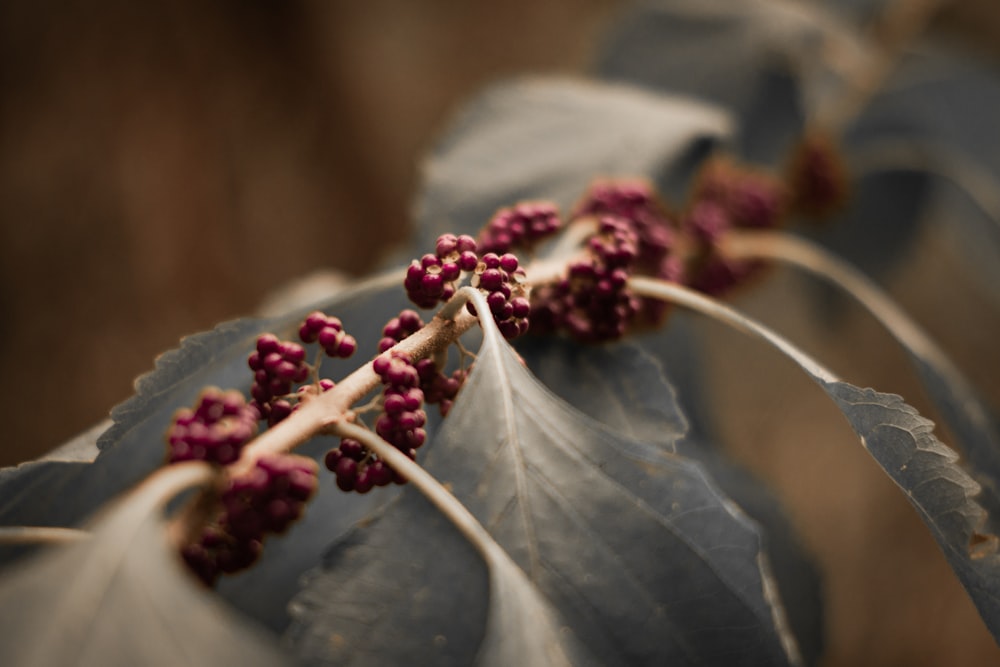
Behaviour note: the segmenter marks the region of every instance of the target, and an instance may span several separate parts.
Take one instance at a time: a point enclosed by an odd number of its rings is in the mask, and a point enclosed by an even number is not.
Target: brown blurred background
[[[133,377],[151,368],[154,355],[177,344],[179,337],[251,311],[267,291],[319,267],[363,275],[407,234],[418,159],[457,102],[494,78],[526,71],[567,71],[581,68],[612,0],[470,3],[459,0],[335,2],[232,1],[228,2],[69,2],[12,1],[0,4],[0,395],[7,432],[0,450],[0,465],[35,457],[105,416],[112,405],[130,396]]]
[[[110,406],[130,396],[133,377],[150,369],[155,354],[175,346],[181,336],[251,312],[269,290],[320,267],[363,275],[406,236],[419,159],[458,102],[497,77],[527,72],[582,71],[601,27],[623,0],[510,0],[499,4],[454,0],[335,2],[107,0],[101,3],[9,0],[0,4],[0,394],[5,429],[0,466],[34,457],[106,416]],[[719,404],[743,407],[727,428],[739,455],[777,484],[830,578],[833,649],[829,664],[977,664],[998,658],[995,647],[909,506],[852,440],[824,400],[801,384],[801,374],[734,337],[715,332],[719,345],[733,354],[715,361],[722,376],[747,348],[744,382],[729,381],[719,388]],[[821,330],[796,330],[818,350],[877,387],[910,395],[902,355],[867,354],[880,331],[857,319],[827,340]],[[1000,396],[996,365],[979,363],[981,349],[996,348],[997,312],[968,284],[969,304],[935,331],[992,397]],[[945,11],[933,28],[999,59],[1000,13],[995,0],[968,0]],[[938,309],[954,300],[933,281],[949,264],[925,245],[924,267],[896,277],[905,304],[933,325]],[[781,396],[792,396],[809,433],[824,434],[801,448],[789,420],[760,418],[789,411]],[[761,392],[755,378],[765,375],[775,392]],[[762,293],[757,312],[768,313],[767,293]]]

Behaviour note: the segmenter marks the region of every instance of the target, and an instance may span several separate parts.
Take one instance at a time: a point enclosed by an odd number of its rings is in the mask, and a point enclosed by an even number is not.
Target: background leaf
[[[659,297],[693,308],[770,344],[800,366],[836,404],[860,438],[863,445],[891,479],[900,487],[930,530],[956,575],[967,590],[994,638],[1000,639],[1000,557],[997,536],[988,531],[995,522],[976,500],[981,488],[964,468],[957,463],[958,454],[933,436],[933,422],[924,418],[898,396],[860,388],[839,380],[817,362],[767,327],[718,302],[680,286],[643,278],[633,278],[630,283],[639,294]]]
[[[530,338],[516,346],[529,367],[542,383],[581,412],[620,433],[697,461],[704,467],[715,484],[755,521],[795,637],[806,665],[818,661],[823,647],[823,621],[820,576],[812,560],[804,551],[778,499],[748,471],[728,460],[720,450],[687,432],[687,421],[677,401],[677,394],[660,363],[648,350],[660,348],[669,349],[670,345],[653,346],[651,338],[664,338],[677,343],[668,330],[677,324],[675,318],[684,313],[673,313],[668,329],[645,335],[642,346],[629,342],[597,345],[581,345],[560,337]]]
[[[195,582],[166,538],[166,526],[160,514],[163,504],[181,488],[210,479],[209,467],[196,464],[172,467],[108,509],[92,527],[92,537],[67,547],[54,549],[5,572],[0,579],[0,661],[8,665],[91,665],[103,667],[118,665],[206,665],[234,664],[268,666],[288,663],[267,634],[236,617]]]
[[[437,236],[445,232],[476,234],[498,208],[526,199],[554,200],[564,213],[581,197],[587,185],[596,178],[618,176],[647,176],[667,193],[686,180],[691,168],[714,143],[726,137],[731,129],[728,117],[716,107],[681,97],[658,95],[626,87],[562,79],[536,79],[496,85],[472,100],[452,123],[426,163],[417,208],[417,224],[421,247],[431,249]]]
[[[821,8],[803,3],[776,2],[767,0],[650,0],[634,4],[609,32],[596,63],[597,74],[607,80],[641,85],[657,91],[687,94],[718,105],[733,113],[738,120],[735,144],[738,155],[756,163],[774,164],[783,158],[792,141],[800,135],[809,109],[818,107],[838,84],[836,60],[857,59],[861,48],[847,28]]]

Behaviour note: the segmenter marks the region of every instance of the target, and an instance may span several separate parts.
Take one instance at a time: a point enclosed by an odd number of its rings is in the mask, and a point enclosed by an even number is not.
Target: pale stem
[[[43,526],[5,526],[0,528],[0,544],[24,544],[53,545],[74,543],[91,537],[91,532],[78,529]]]
[[[681,285],[647,277],[637,276],[629,279],[628,286],[635,294],[674,303],[691,309],[724,323],[735,329],[770,343],[797,363],[806,371],[817,378],[826,382],[835,382],[839,381],[835,375],[776,332],[748,318],[729,307]]]

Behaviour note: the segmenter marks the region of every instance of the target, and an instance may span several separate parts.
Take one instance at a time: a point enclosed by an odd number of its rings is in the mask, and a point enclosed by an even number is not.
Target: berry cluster
[[[455,370],[450,377],[441,372],[444,361],[425,359],[420,360],[415,364],[420,380],[420,388],[423,392],[425,403],[438,405],[442,416],[446,415],[465,380],[468,374],[468,370]],[[398,316],[390,319],[383,329],[383,336],[379,343],[379,353],[386,352],[399,342],[414,334],[424,326],[424,322],[415,311],[407,309],[400,312]]]
[[[256,408],[247,404],[242,394],[237,391],[223,391],[217,388],[210,387],[203,390],[194,409],[186,408],[178,411],[166,433],[169,463],[192,460],[201,460],[221,465],[227,465],[237,459],[243,446],[257,434],[257,422],[260,417]]]
[[[376,421],[375,430],[378,435],[412,459],[416,459],[416,450],[425,443],[426,435],[426,414],[423,409],[424,395],[420,387],[420,376],[409,355],[397,350],[375,357],[372,367],[383,383],[382,404],[383,412]],[[335,474],[337,486],[342,490],[366,493],[376,486],[383,486],[392,482],[405,483],[405,479],[391,469],[358,441],[351,438],[343,438],[338,447],[330,450],[325,456],[325,466]]]
[[[719,296],[742,283],[762,266],[759,262],[736,261],[722,255],[718,250],[717,242],[730,228],[763,229],[776,227],[782,223],[787,203],[787,192],[781,182],[769,175],[737,166],[725,160],[714,160],[705,166],[695,187],[690,205],[681,219],[681,228],[693,240],[693,251],[686,266],[687,285],[710,295]]]
[[[540,319],[553,330],[562,329],[583,342],[598,342],[620,338],[640,308],[640,300],[627,289],[627,280],[639,255],[638,236],[627,221],[617,216],[605,215],[599,220],[597,233],[588,241],[588,257],[574,261],[569,265],[566,277],[540,293],[534,305]]]
[[[557,207],[550,202],[521,202],[512,207],[500,209],[480,232],[477,241],[480,252],[501,255],[515,249],[531,249],[541,241],[555,234],[562,226]]]
[[[427,358],[417,362],[416,367],[420,380],[420,387],[424,395],[424,399],[427,404],[438,404],[441,416],[447,416],[458,393],[466,381],[471,368],[454,370],[450,376],[445,375],[433,359]]]
[[[412,459],[415,459],[416,449],[423,445],[426,438],[426,433],[423,427],[426,422],[426,414],[423,409],[424,395],[420,387],[420,376],[409,355],[399,351],[377,357],[373,362],[373,368],[383,383],[383,413],[376,421],[375,430],[377,434]]]
[[[472,237],[466,235],[458,236],[446,233],[437,239],[435,254],[425,254],[420,260],[414,260],[408,268],[404,282],[404,286],[411,301],[421,308],[431,308],[450,299],[456,291],[456,281],[460,278],[463,271],[474,271],[479,261],[476,242]]]
[[[303,343],[318,343],[329,357],[346,359],[353,355],[357,348],[357,343],[355,339],[344,331],[342,323],[338,318],[326,315],[319,311],[315,311],[306,317],[299,329],[299,336]]]
[[[311,368],[305,363],[305,349],[298,343],[280,340],[272,334],[264,334],[257,338],[256,350],[248,357],[248,365],[254,372],[254,383],[251,389],[254,405],[270,426],[277,424],[293,412],[299,404],[291,401],[304,398],[301,389],[298,396],[292,395],[292,384],[305,382]],[[356,339],[344,331],[342,322],[337,318],[315,310],[305,318],[299,329],[299,336],[303,343],[318,343],[330,358],[347,358],[353,355],[357,348]],[[323,380],[319,383],[324,392],[334,386],[331,380]]]
[[[301,345],[288,341],[281,341],[272,334],[263,334],[257,338],[256,350],[249,355],[248,362],[250,369],[254,371],[254,382],[251,389],[253,404],[259,412],[262,419],[266,419],[271,426],[290,414],[292,407],[290,403],[282,397],[291,393],[293,383],[302,383],[308,378],[309,368],[305,362],[305,350]]]
[[[848,185],[847,170],[842,157],[829,137],[818,133],[810,133],[803,137],[792,153],[786,171],[786,179],[790,193],[790,209],[806,216],[820,218],[829,216],[842,208],[848,199]]]
[[[211,585],[221,573],[232,573],[247,568],[257,560],[266,534],[281,534],[301,516],[305,504],[317,489],[317,465],[313,460],[305,457],[285,454],[261,458],[248,474],[231,478],[220,498],[222,512],[216,521],[203,529],[198,541],[183,548],[182,555],[187,564],[207,585]]]
[[[366,493],[376,486],[385,486],[394,481],[402,483],[404,479],[398,475],[382,461],[378,459],[358,441],[350,438],[342,438],[339,447],[330,450],[325,456],[325,466],[336,475],[336,484],[343,492],[354,491],[362,494]]]
[[[383,328],[382,337],[378,345],[379,353],[385,352],[401,341],[407,338],[423,328],[424,322],[416,311],[405,309],[396,317],[389,320]]]
[[[463,273],[473,273],[472,284],[486,293],[490,309],[503,335],[510,340],[527,332],[530,307],[522,285],[524,273],[515,254],[486,252],[481,257],[477,253],[477,243],[471,236],[446,234],[437,239],[435,254],[426,254],[419,260],[414,260],[408,268],[404,284],[410,299],[419,307],[430,308],[451,298],[457,290],[456,283]],[[395,323],[385,335],[385,339],[400,340],[398,336],[406,333],[409,326],[415,326],[416,321],[411,319],[404,323]],[[385,347],[380,343],[381,352],[391,346],[384,339]],[[476,311],[470,306],[470,312]]]
[[[516,256],[510,253],[499,256],[494,253],[485,253],[473,281],[473,285],[486,292],[486,301],[500,331],[505,338],[510,340],[524,334],[528,329],[531,309],[529,300],[521,294],[520,284],[524,277],[524,271],[519,266],[519,262]],[[475,308],[469,303],[469,311],[475,314]]]

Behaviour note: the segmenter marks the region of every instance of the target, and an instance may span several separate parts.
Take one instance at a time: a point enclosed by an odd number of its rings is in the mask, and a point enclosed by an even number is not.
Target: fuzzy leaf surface
[[[582,196],[587,185],[598,177],[647,177],[666,191],[683,178],[711,144],[727,137],[731,126],[727,115],[711,105],[676,96],[657,95],[627,87],[563,79],[534,79],[498,84],[472,100],[455,119],[424,166],[417,218],[422,247],[430,249],[438,235],[446,232],[476,234],[499,208],[527,199],[551,199],[565,212]]]
[[[207,468],[177,467],[108,508],[92,526],[92,536],[71,546],[51,550],[6,571],[0,579],[0,664],[38,667],[70,665],[109,667],[132,665],[205,665],[237,664],[260,667],[289,664],[268,635],[237,617],[194,581],[168,542],[161,507],[179,488],[207,479]]]

